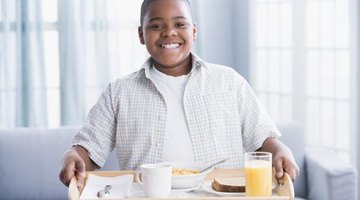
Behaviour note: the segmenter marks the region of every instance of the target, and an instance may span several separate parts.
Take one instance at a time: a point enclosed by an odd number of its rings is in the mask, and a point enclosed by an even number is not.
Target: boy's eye
[[[174,26],[176,26],[176,28],[182,28],[186,27],[186,23],[178,23]]]
[[[155,30],[159,30],[163,27],[160,25],[150,25],[150,27],[149,25],[150,29]]]

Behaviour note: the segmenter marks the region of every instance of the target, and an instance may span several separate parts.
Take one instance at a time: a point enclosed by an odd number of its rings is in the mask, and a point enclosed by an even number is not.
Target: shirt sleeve
[[[107,158],[115,146],[116,124],[116,111],[114,108],[111,86],[110,84],[108,87],[102,94],[95,105],[93,106],[88,115],[84,125],[80,130],[75,136],[73,141],[73,145],[79,145],[83,147],[87,150],[92,161],[94,161],[97,165],[101,167],[104,165]]]
[[[255,151],[260,148],[261,148],[264,142],[267,138],[272,137],[276,138],[281,136],[281,135],[275,124],[269,115],[256,96],[254,92],[247,82],[243,77],[239,76],[237,86],[238,106],[241,118],[242,124],[242,129],[243,145],[245,152]]]

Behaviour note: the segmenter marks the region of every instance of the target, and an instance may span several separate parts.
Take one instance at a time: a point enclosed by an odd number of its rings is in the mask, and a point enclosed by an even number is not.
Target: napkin
[[[110,195],[109,196],[104,198],[105,199],[114,199],[130,197],[132,192],[132,184],[134,176],[130,174],[112,177],[107,177],[97,176],[89,173],[86,183],[85,187],[82,192],[80,199],[98,199],[97,195],[98,191],[103,190],[105,190],[104,189],[106,185],[110,185],[113,187],[108,191],[110,191]]]

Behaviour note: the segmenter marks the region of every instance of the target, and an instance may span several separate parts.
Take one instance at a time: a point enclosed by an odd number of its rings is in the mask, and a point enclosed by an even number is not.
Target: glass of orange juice
[[[246,196],[272,196],[272,154],[268,152],[246,152],[244,158],[245,172],[245,176]]]

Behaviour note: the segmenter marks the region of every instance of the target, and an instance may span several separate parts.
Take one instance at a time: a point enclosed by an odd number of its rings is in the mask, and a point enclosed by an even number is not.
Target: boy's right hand
[[[77,185],[78,189],[80,189],[83,183],[83,182],[85,175],[85,171],[86,167],[84,161],[78,152],[74,149],[70,149],[70,150],[66,152],[63,159],[61,173],[60,171],[59,177],[61,181],[62,181],[64,185],[69,186],[72,177],[75,176],[77,181]]]

